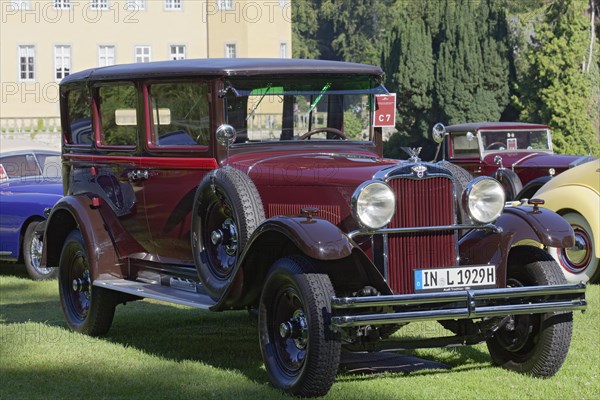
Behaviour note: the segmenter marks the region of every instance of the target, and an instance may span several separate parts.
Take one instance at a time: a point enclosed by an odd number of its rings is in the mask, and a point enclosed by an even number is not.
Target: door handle
[[[129,171],[127,174],[128,180],[132,182],[135,182],[148,179],[149,175],[147,170],[132,170],[134,171]]]

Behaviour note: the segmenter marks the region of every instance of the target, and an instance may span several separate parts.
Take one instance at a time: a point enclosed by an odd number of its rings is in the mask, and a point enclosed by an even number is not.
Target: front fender
[[[349,256],[356,245],[335,225],[324,219],[317,218],[295,217],[277,216],[266,221],[258,227],[253,238],[259,239],[260,236],[266,232],[277,232],[284,235],[300,250],[306,255],[317,260],[336,260]]]
[[[212,310],[221,310],[252,305],[260,294],[266,274],[271,266],[277,259],[292,254],[302,254],[313,259],[322,261],[321,266],[335,264],[339,262],[343,264],[351,259],[362,265],[370,263],[360,248],[342,231],[335,225],[328,221],[318,218],[278,216],[268,219],[259,226],[251,237],[233,273],[227,291]],[[373,266],[373,272],[368,276],[373,281],[383,281]],[[384,290],[386,286],[383,282],[380,286]]]
[[[512,238],[511,242],[511,246],[518,242],[526,240],[532,240],[550,247],[566,248],[574,246],[574,235],[571,226],[564,219],[554,212],[546,209],[526,206],[520,206],[518,207],[507,207],[501,217],[496,221],[496,225],[501,228],[504,234],[511,234]]]
[[[548,175],[547,176],[539,177],[527,183],[517,195],[514,200],[519,200],[525,198],[532,198],[537,191],[546,183],[553,177]]]
[[[86,195],[64,196],[53,208],[46,223],[42,260],[42,265],[52,267],[58,267],[64,242],[68,234],[75,229],[80,229],[86,245],[89,267],[93,279],[97,279],[100,271],[119,277],[123,277],[119,262],[119,258],[112,240],[106,229],[106,225],[98,206],[94,205],[91,198]]]

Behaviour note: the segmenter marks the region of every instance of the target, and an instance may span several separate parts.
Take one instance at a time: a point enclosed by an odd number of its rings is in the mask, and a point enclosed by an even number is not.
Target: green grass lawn
[[[92,338],[71,332],[67,327],[62,314],[56,281],[36,282],[30,281],[21,268],[9,265],[0,265],[0,399],[98,399],[102,398],[187,399],[279,399],[286,396],[270,386],[261,359],[258,342],[256,321],[245,312],[215,313],[146,300],[118,307],[112,328],[105,338]],[[447,370],[421,370],[409,373],[365,374],[340,373],[327,398],[338,399],[467,399],[591,399],[600,395],[600,286],[594,285],[588,288],[588,312],[575,312],[573,341],[565,364],[555,377],[543,380],[527,377],[492,366],[485,345],[453,349],[432,349],[415,351],[411,354],[452,366]],[[437,324],[430,323],[405,327],[399,334],[442,332]]]

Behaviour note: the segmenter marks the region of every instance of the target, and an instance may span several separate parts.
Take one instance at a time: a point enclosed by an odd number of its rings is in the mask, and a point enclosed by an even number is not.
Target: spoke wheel
[[[570,223],[573,229],[575,238],[575,245],[570,248],[548,248],[549,253],[557,260],[561,267],[567,281],[573,283],[577,283],[582,281],[585,283],[589,282],[594,283],[600,281],[600,259],[595,251],[593,232],[587,220],[577,213],[567,213],[562,217]]]
[[[513,316],[486,342],[494,363],[505,368],[539,377],[549,377],[554,375],[561,367],[566,357],[571,340],[572,326],[572,312],[551,313]],[[509,256],[508,274],[507,285],[513,287],[564,284],[565,280],[557,264],[549,254],[535,247],[521,246],[513,249]]]
[[[314,267],[309,259],[299,256],[293,256],[280,259],[272,267],[262,294],[259,309],[259,324],[261,349],[268,374],[273,385],[293,395],[309,397],[323,395],[327,393],[334,381],[338,370],[341,344],[330,328],[331,312],[330,299],[334,294],[329,277],[323,274],[314,273]]]
[[[23,240],[23,258],[27,272],[33,280],[40,280],[53,279],[57,277],[58,272],[57,268],[48,267],[50,268],[41,267],[41,261],[43,246],[43,238],[40,234],[36,233],[36,229],[40,221],[33,221],[26,228]]]
[[[83,238],[79,230],[74,230],[66,238],[60,258],[59,275],[59,288],[62,307],[68,324],[75,331],[88,334],[93,336],[105,334],[112,324],[116,303],[110,296],[110,292],[98,287],[92,288],[92,277]]]

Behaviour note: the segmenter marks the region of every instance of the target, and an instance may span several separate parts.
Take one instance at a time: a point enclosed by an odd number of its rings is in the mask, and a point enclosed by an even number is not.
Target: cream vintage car
[[[549,251],[562,267],[564,274],[569,282],[600,282],[600,160],[596,159],[571,169],[555,177],[543,186],[533,197],[545,200],[544,207],[557,212],[571,224],[575,235],[575,246],[570,248],[550,248]]]

